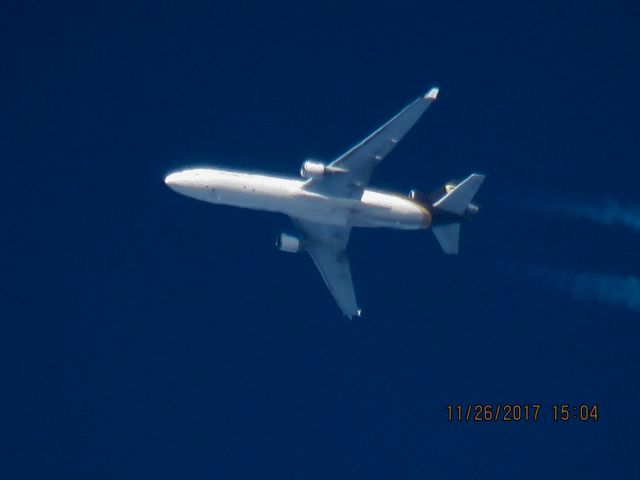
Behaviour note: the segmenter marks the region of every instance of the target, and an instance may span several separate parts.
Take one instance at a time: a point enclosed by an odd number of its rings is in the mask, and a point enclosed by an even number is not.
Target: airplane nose
[[[194,185],[193,179],[191,173],[188,171],[180,171],[169,174],[164,178],[164,183],[175,192],[189,196],[191,192],[195,189],[197,190],[197,185]]]
[[[174,173],[167,175],[164,180],[164,182],[167,186],[172,187],[176,186],[179,182],[178,179],[178,175],[177,173]]]
[[[173,190],[182,193],[183,188],[188,188],[190,185],[189,176],[184,172],[175,172],[165,176],[164,183]]]

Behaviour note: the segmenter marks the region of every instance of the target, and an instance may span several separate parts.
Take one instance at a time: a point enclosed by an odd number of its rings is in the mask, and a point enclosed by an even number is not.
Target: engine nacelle
[[[469,203],[466,208],[465,210],[465,214],[474,215],[478,213],[479,209],[480,208],[476,205],[472,203]]]
[[[300,170],[300,174],[302,178],[318,178],[324,176],[326,172],[326,167],[323,163],[310,160],[306,160],[302,165]]]
[[[276,247],[280,250],[286,252],[293,253],[298,253],[301,249],[301,243],[299,238],[285,233],[281,233],[276,241]]]

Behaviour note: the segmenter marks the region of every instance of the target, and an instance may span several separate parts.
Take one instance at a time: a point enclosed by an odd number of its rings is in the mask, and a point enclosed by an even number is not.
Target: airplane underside
[[[240,174],[231,182],[220,181],[220,171],[215,169],[199,169],[200,176],[206,179],[203,185],[193,185],[189,188],[184,188],[181,193],[209,203],[282,213],[292,217],[329,225],[371,228],[388,228],[410,230],[429,228],[430,214],[420,204],[400,195],[374,190],[365,190],[359,199],[310,194],[302,189],[302,183],[289,179],[244,173]],[[215,188],[209,187],[209,183],[215,184]]]

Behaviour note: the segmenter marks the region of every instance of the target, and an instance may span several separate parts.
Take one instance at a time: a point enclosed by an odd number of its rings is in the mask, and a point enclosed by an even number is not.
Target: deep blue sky
[[[129,1],[125,2],[4,2],[0,19],[0,143],[3,169],[2,300],[0,304],[0,474],[3,478],[524,478],[574,478],[633,477],[639,475],[639,314],[595,302],[577,302],[524,273],[520,266],[537,265],[565,271],[639,275],[638,233],[523,210],[519,203],[541,196],[638,204],[640,136],[638,55],[640,10],[634,2],[491,3],[413,2],[266,5],[262,3]],[[435,83],[441,86],[440,99],[377,170],[372,184],[398,190],[431,189],[476,170],[489,176],[478,197],[483,209],[478,220],[463,227],[461,256],[444,257],[429,232],[355,231],[350,246],[353,275],[365,317],[352,323],[342,317],[308,257],[277,252],[272,243],[279,232],[292,229],[287,217],[205,204],[174,194],[161,183],[165,174],[182,166],[212,164],[295,175],[306,157],[331,160]],[[542,403],[539,423],[447,423],[446,403]],[[600,422],[559,424],[550,420],[552,403],[599,403]]]

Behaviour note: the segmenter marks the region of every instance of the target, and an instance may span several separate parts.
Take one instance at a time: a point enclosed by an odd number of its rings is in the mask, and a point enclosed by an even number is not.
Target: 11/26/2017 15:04
[[[448,422],[508,422],[531,421],[536,422],[544,418],[549,409],[544,409],[541,404],[469,404],[465,405],[459,404],[446,404]],[[554,422],[566,422],[572,420],[586,422],[599,420],[599,404],[582,404],[578,405],[562,404],[554,404],[551,408],[551,417]]]

